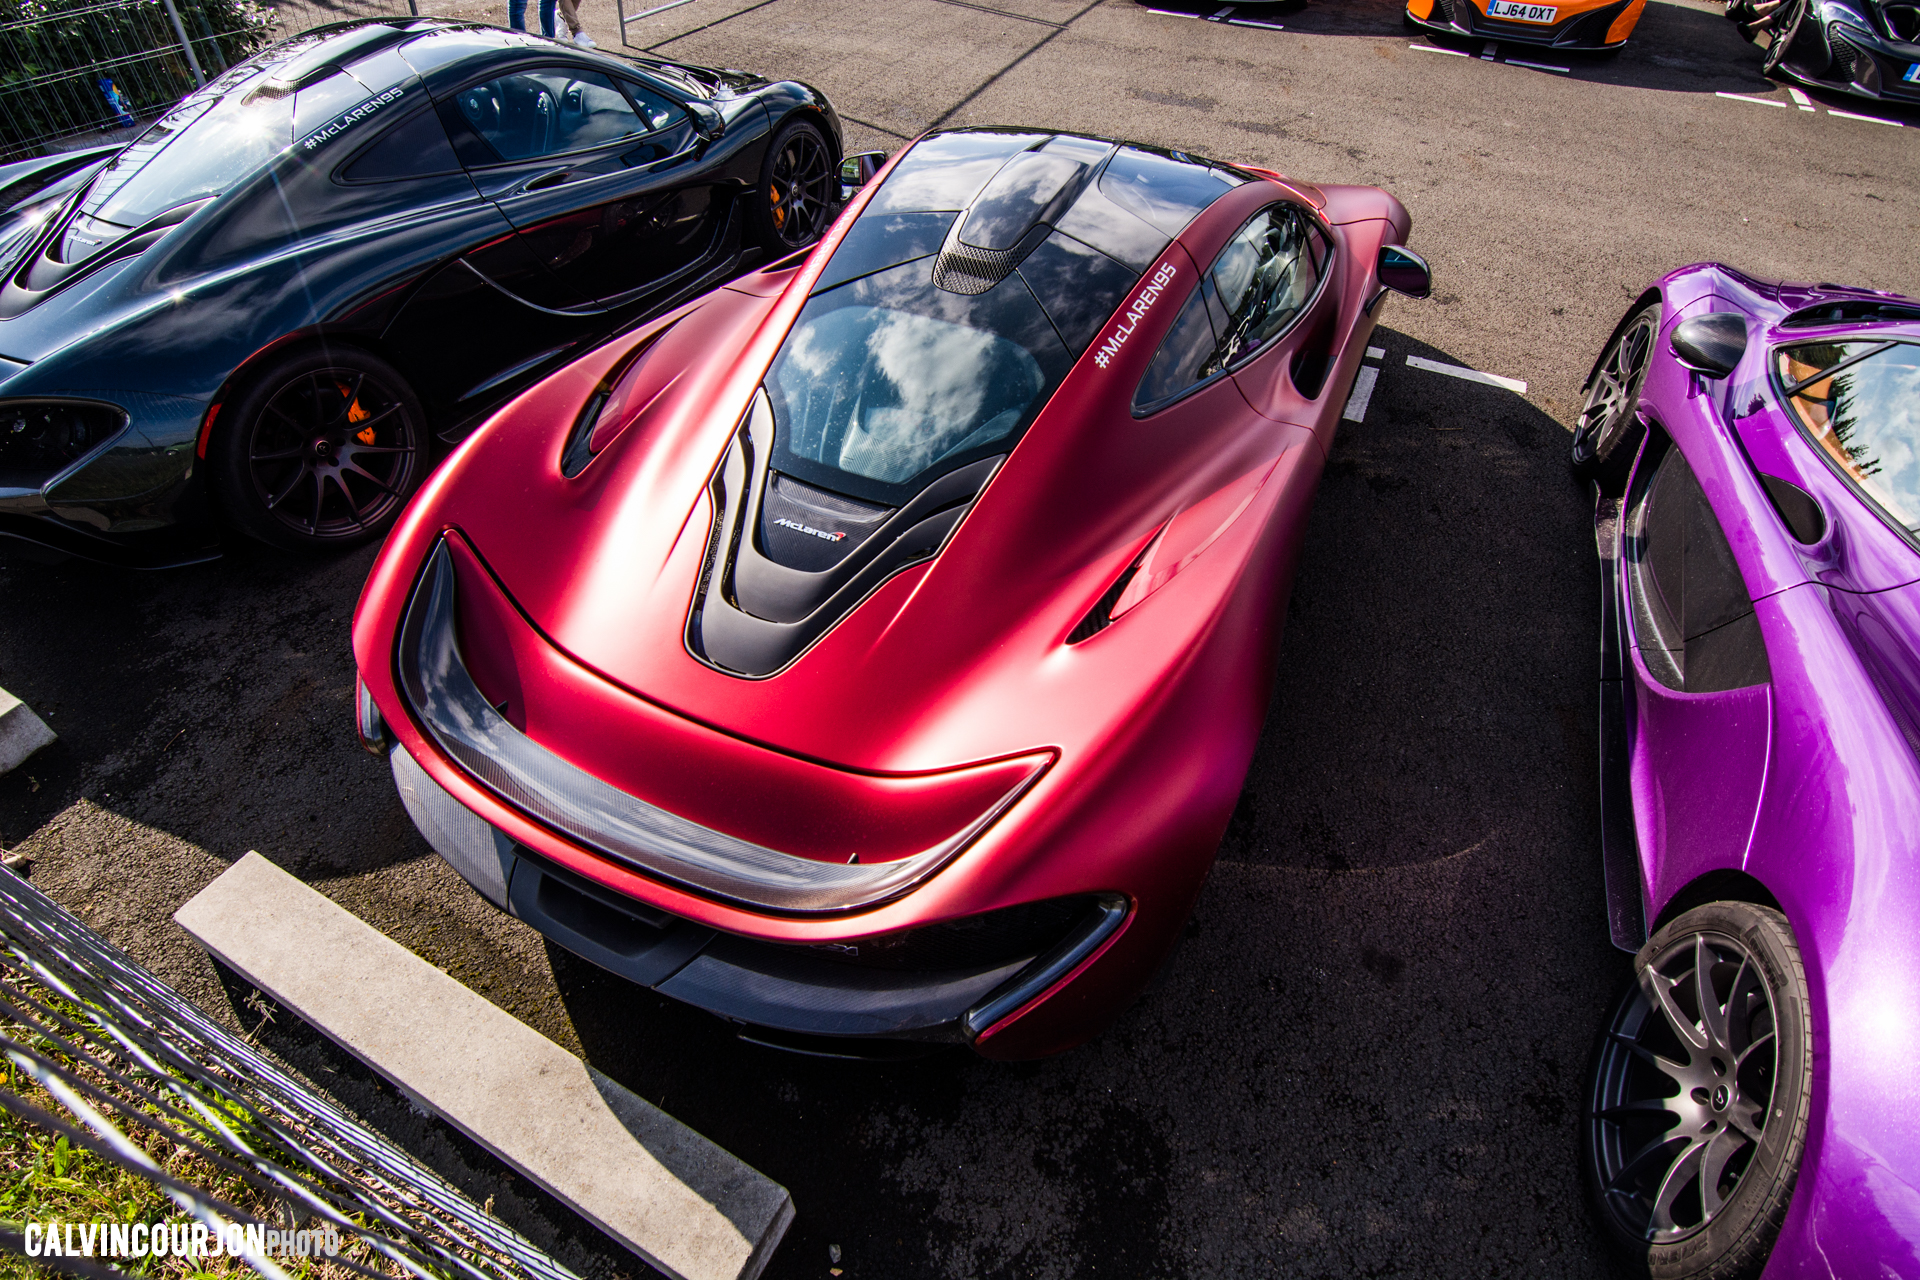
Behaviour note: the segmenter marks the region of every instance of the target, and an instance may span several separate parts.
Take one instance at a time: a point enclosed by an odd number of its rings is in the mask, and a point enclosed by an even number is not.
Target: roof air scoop
[[[1052,232],[1052,222],[1064,214],[1078,196],[1092,168],[1059,152],[1028,150],[1013,156],[989,181],[962,216],[956,219],[933,266],[933,284],[944,291],[965,295],[983,294],[1013,271]]]

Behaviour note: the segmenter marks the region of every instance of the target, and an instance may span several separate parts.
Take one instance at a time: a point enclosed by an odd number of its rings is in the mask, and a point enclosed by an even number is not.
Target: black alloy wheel
[[[754,211],[763,245],[777,257],[816,242],[837,213],[839,178],[835,154],[821,130],[809,120],[794,120],[785,125],[775,137],[767,155]]]
[[[425,474],[428,463],[424,414],[410,389],[392,367],[369,353],[338,350],[293,357],[256,378],[219,423],[214,483],[227,516],[245,532],[265,542],[294,550],[329,550],[353,546],[379,536],[392,524]]]
[[[1571,465],[1577,479],[1598,480],[1611,490],[1620,487],[1607,481],[1622,480],[1643,429],[1637,419],[1639,402],[1661,316],[1661,308],[1657,302],[1636,313],[1609,344],[1588,387],[1587,396],[1571,446]]]
[[[1774,910],[1740,902],[1720,902],[1693,909],[1661,929],[1635,957],[1635,984],[1622,996],[1595,1051],[1588,1082],[1582,1141],[1588,1184],[1607,1232],[1642,1273],[1666,1280],[1739,1280],[1759,1274],[1783,1222],[1804,1148],[1812,1075],[1810,1011],[1803,965],[1786,919]]]
[[[1806,43],[1803,37],[1819,25],[1810,16],[1810,0],[1784,0],[1770,16],[1755,26],[1754,30],[1769,30],[1773,33],[1762,64],[1762,74],[1773,78],[1798,45]]]

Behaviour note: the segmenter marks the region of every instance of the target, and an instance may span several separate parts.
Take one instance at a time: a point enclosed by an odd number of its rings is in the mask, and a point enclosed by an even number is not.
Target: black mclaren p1
[[[1727,14],[1749,39],[1766,42],[1766,74],[1871,99],[1920,104],[1920,0],[1728,0]]]
[[[840,196],[841,123],[823,95],[799,83],[591,52],[524,33],[440,19],[355,20],[314,29],[233,67],[175,106],[129,145],[0,166],[0,547],[153,566],[206,557],[223,526],[296,550],[354,545],[385,530],[445,445],[519,390],[613,333],[668,309],[752,264],[809,246],[828,224]]]

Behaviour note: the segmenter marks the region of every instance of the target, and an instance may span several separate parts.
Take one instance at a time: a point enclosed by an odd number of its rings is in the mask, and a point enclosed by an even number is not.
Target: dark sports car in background
[[[1764,66],[1768,75],[1782,75],[1807,84],[1868,98],[1920,103],[1920,0],[1729,0],[1726,13],[1750,40],[1765,34],[1769,41]]]
[[[1039,130],[964,130],[928,135],[896,158],[803,263],[777,264],[586,356],[525,394],[463,443],[388,538],[355,615],[362,740],[388,754],[407,809],[432,845],[487,898],[615,974],[748,1026],[752,1038],[836,1054],[874,1053],[873,1041],[957,1043],[1001,1059],[1054,1053],[1091,1036],[1130,1001],[1180,934],[1238,796],[1265,713],[1288,588],[1312,498],[1385,288],[1427,292],[1401,202],[1375,187],[1315,187],[1174,152]]]
[[[1613,940],[1636,953],[1633,981],[1615,1006],[1594,1057],[1583,1124],[1588,1175],[1602,1221],[1644,1273],[1667,1278],[1920,1277],[1920,602],[1920,302],[1884,293],[1758,280],[1714,263],[1674,271],[1634,303],[1595,366],[1573,452],[1576,469],[1598,480],[1596,523],[1605,586],[1601,654],[1602,842]]]
[[[322,26],[235,66],[184,100],[124,149],[27,161],[0,169],[0,542],[150,566],[204,556],[220,523],[284,547],[346,546],[384,532],[434,462],[435,440],[452,440],[489,409],[604,338],[720,283],[757,251],[778,256],[813,243],[839,199],[840,122],[823,96],[800,84],[657,62],[630,62],[499,28],[427,19],[377,19]]]

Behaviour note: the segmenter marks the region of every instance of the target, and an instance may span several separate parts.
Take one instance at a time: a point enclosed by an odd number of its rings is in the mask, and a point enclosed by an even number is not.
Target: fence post
[[[204,86],[206,78],[196,57],[175,4],[175,0],[162,0],[197,86]]]

